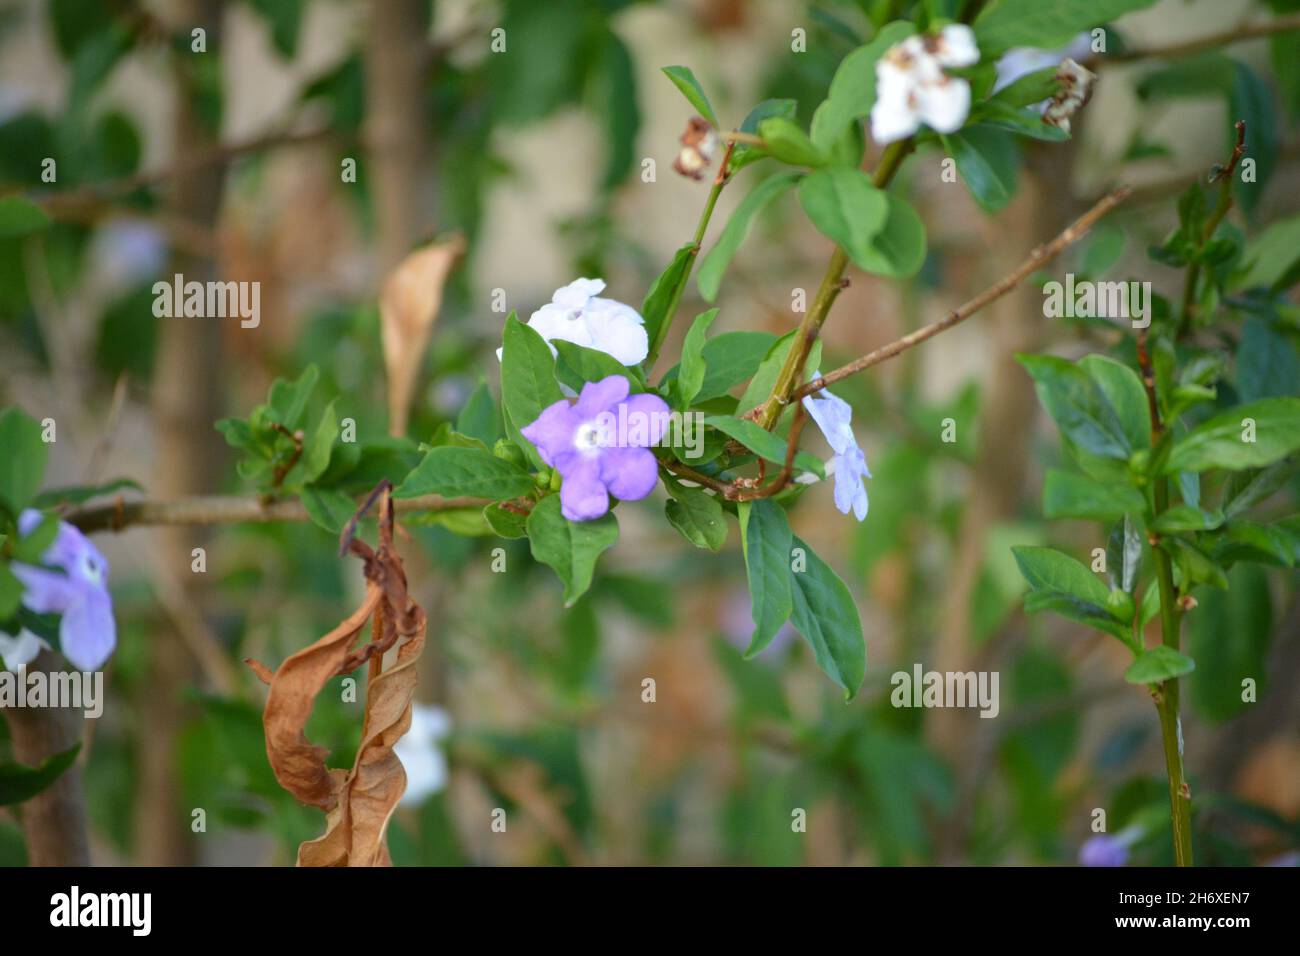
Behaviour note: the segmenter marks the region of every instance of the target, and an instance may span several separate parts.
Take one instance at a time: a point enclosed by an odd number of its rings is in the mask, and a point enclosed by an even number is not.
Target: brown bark
[[[29,866],[88,866],[90,862],[86,807],[81,764],[79,759],[44,790],[18,807],[27,847]],[[3,714],[8,723],[15,757],[23,765],[36,766],[53,755],[67,751],[80,741],[84,720],[79,708],[8,708]],[[49,651],[43,651],[28,667],[29,671],[53,672],[60,669],[58,658]]]
[[[153,409],[158,430],[157,471],[150,489],[166,500],[212,491],[221,461],[220,441],[212,426],[221,408],[221,328],[215,319],[163,318],[160,323],[153,392]],[[152,690],[142,698],[140,714],[141,749],[134,835],[137,862],[147,865],[185,865],[193,862],[193,847],[189,839],[188,810],[181,805],[177,747],[186,712],[181,697],[196,672],[186,645],[169,634],[155,633],[149,647],[149,679]],[[169,210],[180,219],[213,227],[221,201],[225,165],[196,162],[217,148],[217,133],[195,112],[191,57],[220,56],[221,4],[212,0],[192,0],[176,13],[178,21],[207,30],[207,53],[180,53],[176,62],[175,155],[180,166],[192,165],[195,171],[174,180]],[[169,527],[159,530],[154,545],[159,574],[171,579],[180,598],[195,603],[201,578],[191,572],[191,549],[204,543],[203,535],[190,528]],[[183,274],[186,280],[206,281],[213,277],[213,263],[187,253],[174,251],[170,272]]]

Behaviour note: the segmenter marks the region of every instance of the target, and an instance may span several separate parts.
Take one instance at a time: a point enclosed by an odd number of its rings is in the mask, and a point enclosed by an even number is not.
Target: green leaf
[[[526,471],[488,451],[470,447],[447,445],[433,448],[393,493],[394,498],[410,498],[428,494],[436,494],[448,497],[481,497],[499,501],[528,495],[534,488],[533,479]]]
[[[697,285],[702,296],[708,302],[715,301],[727,267],[747,235],[754,219],[763,208],[790,189],[799,179],[802,174],[788,170],[765,179],[754,188],[735,209],[715,244],[701,261],[697,276]]]
[[[523,437],[519,430],[535,421],[545,408],[564,398],[555,377],[555,362],[549,347],[539,333],[520,322],[513,312],[507,319],[503,336],[503,354],[501,364],[503,403],[510,435],[538,468],[544,465],[533,444]]]
[[[1162,469],[1166,473],[1181,471],[1202,472],[1216,467],[1235,471],[1266,466],[1278,461],[1300,448],[1300,398],[1269,398],[1233,408],[1212,417],[1174,443]],[[1253,435],[1246,423],[1253,422]]]
[[[1248,266],[1244,277],[1236,284],[1241,288],[1261,287],[1280,290],[1300,278],[1300,214],[1271,224],[1247,244],[1242,259]]]
[[[926,258],[927,242],[925,227],[911,204],[891,193],[885,193],[888,206],[885,224],[872,240],[860,265],[865,271],[892,278],[909,278],[919,271]]]
[[[827,98],[815,111],[811,126],[811,139],[822,151],[829,151],[840,139],[853,121],[868,115],[875,104],[876,94],[876,64],[886,50],[915,32],[915,26],[910,22],[896,21],[881,28],[871,42],[852,51],[841,61],[830,84]]]
[[[310,483],[318,478],[328,467],[334,444],[339,434],[339,422],[335,412],[335,401],[331,401],[322,414],[317,426],[304,440],[302,456],[286,476],[285,484],[289,487],[296,487]]]
[[[751,600],[751,611],[755,627],[744,656],[751,658],[766,647],[793,612],[792,582],[790,569],[792,537],[784,510],[769,500],[762,499],[751,502],[739,502],[738,508],[742,545]]]
[[[526,523],[528,515],[504,509],[496,503],[485,506],[483,510],[483,516],[489,526],[498,536],[509,539],[517,539],[526,537],[527,533]]]
[[[1127,460],[1134,447],[1115,409],[1099,386],[1084,368],[1054,356],[1018,354],[1017,359],[1033,378],[1040,401],[1066,437],[1087,452],[1106,458]]]
[[[42,437],[41,425],[18,409],[12,407],[0,412],[0,506],[16,520],[19,513],[33,501],[40,487],[45,470],[48,448]]]
[[[871,242],[884,226],[889,214],[889,202],[885,193],[872,185],[870,178],[859,170],[840,167],[832,167],[814,172],[799,183],[798,194],[801,205],[817,229],[840,246],[860,268],[868,269],[871,262]]]
[[[1047,3],[1040,0],[992,0],[981,9],[973,24],[983,60],[987,60],[1013,47],[1032,47],[1050,49],[1065,46],[1080,32],[1115,19],[1126,13],[1151,6],[1155,0],[1053,0]]]
[[[1263,692],[1269,676],[1267,660],[1273,623],[1272,603],[1266,572],[1256,567],[1240,564],[1230,572],[1227,591],[1203,590],[1197,595],[1198,607],[1188,617],[1188,647],[1192,657],[1201,664],[1190,680],[1191,699],[1196,709],[1212,720],[1225,720],[1252,706],[1243,700],[1243,681],[1248,678],[1255,682],[1257,694]]]
[[[759,126],[759,133],[765,144],[766,153],[787,164],[804,167],[820,167],[825,165],[832,159],[825,151],[817,147],[798,125],[785,117],[777,116],[762,121]]]
[[[705,366],[705,377],[694,399],[695,403],[703,403],[725,395],[734,387],[752,377],[777,340],[770,332],[726,332],[709,340],[704,344],[701,356]],[[661,389],[680,375],[680,366],[676,366],[663,377]]]
[[[1179,584],[1182,590],[1188,590],[1191,585],[1203,583],[1218,588],[1225,589],[1229,586],[1225,572],[1210,556],[1190,542],[1178,537],[1168,536],[1160,540],[1159,547],[1172,554],[1180,576]]]
[[[792,570],[792,622],[813,649],[816,662],[823,671],[845,690],[845,700],[852,700],[865,678],[866,648],[857,607],[848,588],[835,572],[800,538],[792,537],[793,546],[803,550],[807,565],[805,570]]]
[[[665,323],[670,319],[668,310],[672,309],[687,281],[698,249],[694,243],[687,243],[678,249],[667,267],[654,281],[643,302],[641,310],[652,351],[659,342]]]
[[[24,591],[24,587],[17,577],[13,575],[6,564],[0,563],[0,621],[5,621],[14,615],[19,609]]]
[[[1127,682],[1138,685],[1159,683],[1182,676],[1195,670],[1195,663],[1192,659],[1165,645],[1158,645],[1143,651],[1126,670],[1124,677]]]
[[[602,184],[605,189],[610,189],[622,181],[636,162],[635,148],[642,117],[638,103],[635,64],[627,46],[613,30],[606,30],[598,61],[598,74],[593,78],[598,89],[598,106],[595,115],[604,117],[604,139],[607,152]]]
[[[1151,529],[1159,534],[1170,534],[1182,532],[1212,530],[1220,526],[1225,519],[1222,511],[1209,512],[1185,503],[1172,506],[1156,518],[1151,524]]]
[[[1085,566],[1064,553],[1045,547],[1018,546],[1012,549],[1017,564],[1032,589],[1025,599],[1025,610],[1031,613],[1041,610],[1049,610],[1111,634],[1127,644],[1132,640],[1128,623],[1119,621],[1109,609],[1110,589]]]
[[[278,378],[271,386],[263,417],[268,416],[271,421],[291,431],[300,426],[311,395],[319,379],[319,371],[315,364],[309,364],[294,382]]]
[[[252,0],[251,6],[266,20],[271,32],[274,47],[284,58],[292,60],[296,52],[303,14],[304,0]]]
[[[797,101],[790,99],[767,99],[755,106],[745,118],[740,127],[740,132],[757,136],[760,123],[768,118],[779,117],[794,120],[797,113]],[[750,144],[738,143],[733,150],[729,171],[733,173],[751,163],[770,156],[764,148]]]
[[[987,127],[969,127],[961,132],[940,136],[947,153],[955,160],[957,168],[977,202],[985,211],[994,212],[1004,207],[1015,193],[1019,161],[1019,152],[1012,137],[1003,132]]]
[[[32,502],[34,507],[43,510],[66,505],[79,505],[96,498],[126,489],[143,492],[143,487],[133,479],[119,478],[91,486],[68,486],[46,490],[38,494]]]
[[[1300,365],[1292,342],[1260,316],[1250,316],[1244,321],[1236,359],[1238,397],[1241,401],[1248,402],[1271,397],[1283,397],[1294,394],[1300,381]]]
[[[716,128],[720,128],[720,124],[714,111],[702,87],[691,70],[683,66],[662,67],[662,71],[682,93],[700,115],[706,119]]]
[[[1132,486],[1100,481],[1050,468],[1046,475],[1043,496],[1044,515],[1049,518],[1081,518],[1099,520],[1108,520],[1122,517],[1127,513],[1141,513],[1146,507],[1145,497]]]
[[[797,333],[791,332],[776,341],[762,360],[744,391],[737,407],[739,411],[744,412],[766,401],[774,386]],[[809,374],[819,366],[822,342],[819,337],[814,343],[808,357],[805,367]]]
[[[0,199],[0,239],[9,239],[25,236],[47,228],[51,221],[48,215],[37,205],[19,196],[10,196]]]
[[[601,554],[615,543],[618,537],[618,523],[611,512],[593,521],[572,522],[562,517],[560,495],[550,495],[538,502],[529,515],[526,524],[532,555],[536,560],[553,568],[563,584],[565,607],[571,607],[590,587],[597,560]]]
[[[989,102],[995,102],[1012,107],[1023,107],[1038,103],[1053,97],[1059,87],[1058,74],[1059,66],[1050,66],[1024,75],[997,92]]]
[[[1150,414],[1145,391],[1137,372],[1127,366],[1104,355],[1093,354],[1083,357],[1078,363],[1089,375],[1097,386],[1116,415],[1119,425],[1132,449],[1147,448],[1151,442]]]
[[[666,517],[675,529],[695,547],[716,552],[725,544],[728,531],[722,506],[716,498],[699,489],[684,486],[674,481],[669,481],[667,485],[671,498],[666,502],[665,509]]]
[[[502,435],[500,417],[490,390],[485,382],[480,380],[468,398],[456,420],[455,431],[459,433],[478,440],[488,447],[492,447]]]
[[[553,344],[557,350],[556,375],[560,381],[579,392],[585,383],[600,381],[611,375],[619,375],[628,379],[632,392],[643,391],[640,372],[624,366],[616,359],[605,352],[557,339]]]
[[[1038,111],[1016,107],[1000,99],[990,99],[972,111],[969,127],[961,133],[951,135],[967,138],[969,133],[989,129],[1000,130],[1047,142],[1060,142],[1068,139],[1070,134],[1064,128],[1047,124]],[[1014,188],[1016,156],[1010,166],[1012,187]]]
[[[49,757],[36,767],[30,767],[15,763],[0,763],[0,806],[19,804],[44,791],[73,764],[81,748],[79,743],[69,749]]]
[[[306,487],[301,490],[300,497],[311,521],[319,527],[333,534],[339,534],[358,508],[349,495],[337,489],[327,488]]]
[[[686,336],[683,344],[676,389],[678,407],[683,410],[688,409],[698,394],[704,382],[707,368],[703,355],[708,330],[720,310],[713,308],[697,316]]]
[[[1130,515],[1126,515],[1118,521],[1108,537],[1106,557],[1107,563],[1107,575],[1113,589],[1118,588],[1130,594],[1135,588],[1142,557],[1143,537],[1137,525]]]

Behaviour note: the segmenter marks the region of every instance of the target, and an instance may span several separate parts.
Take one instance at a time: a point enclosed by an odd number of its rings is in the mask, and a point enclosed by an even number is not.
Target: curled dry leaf
[[[453,266],[465,249],[465,239],[458,235],[446,241],[427,245],[409,254],[385,279],[380,296],[381,336],[387,374],[390,434],[405,434],[410,405],[431,333],[442,303],[444,285]]]
[[[409,728],[416,677],[415,665],[424,646],[426,622],[422,609],[409,598],[403,565],[393,546],[392,508],[386,481],[377,491],[381,506],[380,545],[377,551],[354,537],[355,519],[344,533],[344,547],[363,560],[367,591],[361,605],[338,626],[310,646],[290,656],[273,673],[254,660],[245,663],[270,686],[263,718],[269,762],[280,784],[297,799],[327,812],[326,834],[299,847],[299,866],[366,866],[390,864],[385,837],[388,822],[406,787],[406,775],[392,747]],[[369,666],[362,740],[353,767],[347,771],[327,767],[325,749],[311,743],[303,732],[317,696],[331,678],[349,673],[366,662]],[[352,647],[368,620],[373,620],[371,641],[357,648]],[[383,670],[384,653],[396,645],[396,660],[388,670]]]

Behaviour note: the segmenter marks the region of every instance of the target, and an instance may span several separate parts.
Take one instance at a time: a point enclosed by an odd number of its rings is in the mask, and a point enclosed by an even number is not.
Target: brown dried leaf
[[[465,249],[465,239],[458,235],[446,241],[428,245],[408,255],[386,278],[380,296],[381,329],[383,350],[387,372],[390,433],[396,435],[405,434],[410,406],[431,333],[442,303],[444,285],[452,267]]]
[[[344,781],[337,806],[327,816],[327,832],[317,840],[303,843],[299,849],[298,866],[362,866],[391,865],[384,837],[388,823],[406,787],[406,774],[392,747],[409,728],[411,720],[411,704],[417,680],[415,665],[425,641],[425,617],[417,607],[418,630],[399,646],[395,664],[368,683],[364,736],[354,766]]]
[[[368,582],[365,599],[360,607],[324,637],[287,658],[271,676],[270,687],[263,718],[269,762],[280,784],[301,802],[329,811],[336,805],[345,774],[343,770],[330,770],[325,764],[326,750],[310,743],[303,732],[317,695],[328,681],[337,674],[358,634],[381,601],[384,594],[378,585]],[[254,669],[259,675],[267,670],[259,664]]]

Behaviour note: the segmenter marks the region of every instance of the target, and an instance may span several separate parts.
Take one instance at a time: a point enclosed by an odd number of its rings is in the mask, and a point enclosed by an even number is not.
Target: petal
[[[533,313],[528,322],[529,327],[538,332],[549,344],[556,340],[569,342],[586,347],[591,347],[591,337],[586,323],[580,310],[565,310],[549,303]],[[552,344],[551,348],[554,355],[555,349]]]
[[[970,87],[966,81],[949,77],[945,82],[923,86],[918,91],[918,114],[921,120],[937,132],[948,133],[957,131],[965,123],[970,107]]]
[[[880,144],[885,144],[906,138],[916,132],[919,127],[919,117],[911,110],[905,98],[900,101],[896,99],[892,102],[878,99],[871,112],[871,132],[873,140]]]
[[[608,493],[600,477],[599,459],[576,456],[571,459],[568,467],[562,470],[563,480],[560,491],[562,514],[566,519],[573,521],[593,520],[603,516],[609,509]]]
[[[820,429],[834,452],[839,455],[857,447],[851,426],[852,408],[848,403],[836,396],[824,390],[804,398],[804,406]]]
[[[974,31],[968,26],[963,24],[949,24],[940,31],[939,48],[936,52],[936,58],[940,64],[946,67],[962,67],[976,64],[979,59],[979,51],[976,44]]]
[[[639,365],[646,357],[649,349],[648,335],[639,315],[628,309],[614,314],[593,316],[587,312],[587,321],[592,347],[609,355],[625,366]]]
[[[555,466],[558,457],[572,450],[574,433],[577,427],[577,421],[573,413],[573,406],[566,400],[562,399],[545,408],[536,420],[520,429],[521,434],[536,446],[543,461],[548,465]]]
[[[80,600],[81,587],[77,581],[64,574],[14,561],[10,566],[11,571],[23,584],[25,589],[22,599],[23,604],[35,613],[62,613]]]
[[[610,494],[622,501],[635,501],[645,498],[653,491],[658,479],[658,463],[653,453],[644,448],[615,448],[604,451],[600,457],[600,476]]]
[[[19,516],[17,524],[20,537],[25,537],[31,534],[40,524],[44,517],[43,513],[36,509],[29,508],[23,510]]]
[[[37,657],[42,649],[48,649],[49,645],[42,639],[23,627],[15,637],[0,631],[0,666],[15,672],[21,671],[33,660]]]
[[[584,384],[574,409],[576,421],[591,421],[603,412],[615,411],[618,404],[627,398],[631,385],[625,376],[614,374],[598,381]]]
[[[658,396],[647,394],[638,394],[631,397],[621,405],[626,411],[620,411],[620,422],[626,421],[626,433],[622,444],[633,447],[652,447],[660,444],[667,430],[670,420],[670,410],[666,402]]]
[[[555,305],[567,310],[581,310],[585,308],[589,300],[605,289],[606,283],[600,279],[580,278],[559,289],[553,294],[552,301]]]
[[[110,599],[108,593],[102,590],[90,590],[84,594],[84,599],[64,612],[60,627],[61,652],[79,671],[92,671],[99,669],[111,654],[115,646],[116,634]]]

